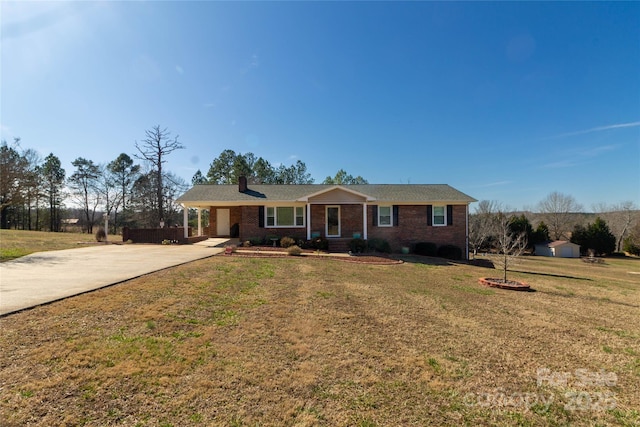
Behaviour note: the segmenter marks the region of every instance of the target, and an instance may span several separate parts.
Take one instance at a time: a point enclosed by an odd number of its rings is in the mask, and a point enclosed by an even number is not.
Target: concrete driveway
[[[224,245],[227,239],[210,239],[193,245],[148,245],[140,244],[118,245],[104,245],[65,250],[34,253],[18,259],[0,264],[0,316],[10,313],[97,289],[170,267],[209,257],[224,251]]]

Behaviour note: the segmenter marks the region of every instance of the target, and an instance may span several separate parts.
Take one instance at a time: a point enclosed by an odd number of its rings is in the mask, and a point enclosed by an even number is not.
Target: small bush
[[[244,247],[251,247],[252,245],[250,241],[248,240],[247,240],[242,243],[243,248]]]
[[[250,237],[248,240],[251,246],[259,246],[263,244],[264,242],[264,238],[262,237]]]
[[[301,255],[302,251],[302,249],[296,245],[292,245],[287,248],[287,254],[291,256],[297,256]]]
[[[319,236],[321,237],[316,237],[311,239],[309,242],[310,247],[316,250],[328,250],[329,243],[327,239],[323,237]]]
[[[418,255],[429,256],[433,257],[437,256],[437,247],[435,243],[429,242],[419,242],[415,244],[414,253]]]
[[[376,238],[368,239],[367,243],[368,249],[371,251],[385,253],[390,253],[392,252],[390,244],[387,240]]]
[[[632,237],[630,236],[631,237],[627,237],[624,241],[624,245],[623,249],[627,252],[632,255],[640,256],[640,244],[636,244],[636,243]]]
[[[283,248],[287,248],[292,246],[296,243],[295,239],[294,239],[290,237],[283,237],[280,241],[280,246]]]
[[[361,253],[365,251],[367,247],[367,242],[364,240],[360,238],[354,238],[349,242],[350,251],[354,253]]]
[[[458,260],[462,259],[462,250],[458,247],[454,245],[446,244],[448,245],[443,245],[438,248],[437,252],[437,256],[442,258],[454,260]]]
[[[101,242],[105,241],[106,239],[106,233],[104,229],[105,228],[99,227],[95,234],[96,241]]]

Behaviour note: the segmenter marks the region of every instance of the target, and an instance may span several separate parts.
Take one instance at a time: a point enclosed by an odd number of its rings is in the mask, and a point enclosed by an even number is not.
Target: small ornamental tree
[[[533,249],[533,245],[531,237],[533,234],[533,229],[528,219],[523,214],[519,216],[514,216],[510,218],[509,225],[510,230],[512,235],[524,234],[526,238],[528,247]]]
[[[513,232],[511,226],[514,217],[509,218],[504,212],[499,211],[494,218],[494,243],[497,253],[493,257],[494,264],[503,271],[503,282],[507,283],[507,271],[515,265],[519,263],[519,256],[523,254],[527,247],[527,239],[526,232]]]

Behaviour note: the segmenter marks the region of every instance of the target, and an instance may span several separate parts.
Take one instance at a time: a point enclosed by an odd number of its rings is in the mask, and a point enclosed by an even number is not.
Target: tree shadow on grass
[[[548,273],[534,272],[519,270],[508,270],[515,273],[518,273],[534,275],[552,277],[561,278],[565,278],[577,280],[588,281],[593,281],[593,279],[589,278],[572,276],[559,274]]]
[[[462,261],[458,261],[458,262],[442,258],[433,257],[416,255],[411,254],[409,255],[395,255],[391,258],[404,261],[406,263],[418,264],[440,266],[450,266],[454,265],[458,263],[463,263]]]

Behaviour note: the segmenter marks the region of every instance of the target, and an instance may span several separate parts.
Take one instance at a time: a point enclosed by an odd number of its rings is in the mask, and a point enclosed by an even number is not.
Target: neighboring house
[[[554,241],[535,245],[535,255],[552,257],[575,258],[580,257],[580,246],[571,242],[567,241]]]
[[[468,207],[475,199],[447,185],[390,184],[334,185],[319,184],[297,185],[247,185],[247,180],[241,177],[239,185],[196,185],[176,200],[184,207],[198,209],[198,235],[202,235],[201,210],[209,210],[209,227],[204,231],[211,237],[237,237],[243,240],[255,237],[286,236],[308,239],[318,236],[326,237],[330,242],[340,240],[346,241],[358,236],[364,239],[378,238],[387,240],[395,250],[419,242],[432,242],[438,245],[451,244],[459,247],[467,255],[468,217]],[[187,208],[183,219],[187,222]]]
[[[72,218],[70,219],[62,219],[61,221],[62,227],[61,227],[63,232],[82,232],[82,229],[79,218]]]

